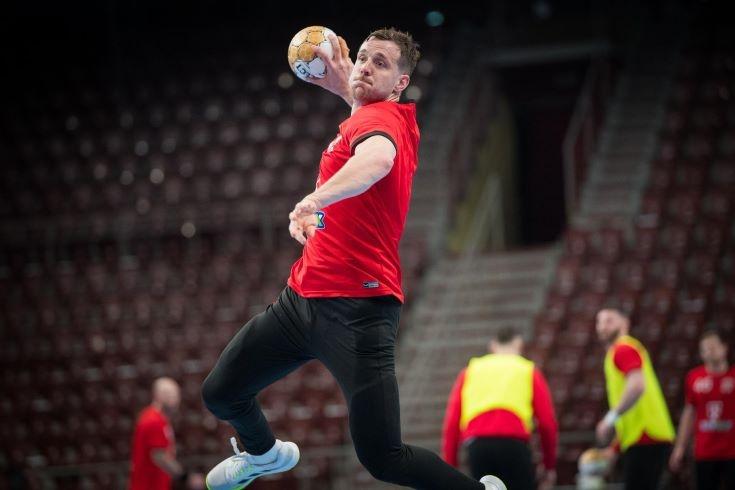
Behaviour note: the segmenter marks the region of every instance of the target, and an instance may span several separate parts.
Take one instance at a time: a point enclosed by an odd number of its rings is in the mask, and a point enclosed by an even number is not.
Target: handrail
[[[586,75],[582,90],[578,99],[565,136],[562,149],[564,162],[565,190],[565,200],[567,219],[571,217],[576,210],[579,199],[579,190],[583,184],[596,141],[601,129],[603,116],[609,96],[610,86],[610,64],[605,60],[598,60],[591,63]]]

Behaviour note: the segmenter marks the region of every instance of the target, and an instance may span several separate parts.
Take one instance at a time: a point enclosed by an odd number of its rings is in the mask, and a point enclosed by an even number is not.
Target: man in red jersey
[[[466,442],[471,474],[477,478],[488,473],[496,474],[513,490],[532,490],[536,488],[535,474],[529,442],[535,419],[538,425],[543,453],[543,473],[539,487],[544,490],[552,488],[556,479],[556,452],[558,429],[548,385],[543,375],[532,362],[522,357],[523,338],[515,329],[509,327],[500,329],[490,342],[488,355],[472,359],[466,368],[460,372],[450,394],[445,416],[443,431],[442,456],[451,465],[457,467],[459,443]]]
[[[678,436],[669,461],[670,470],[676,471],[680,469],[685,452],[693,432],[694,434],[694,451],[697,486],[698,490],[735,489],[735,367],[728,364],[728,346],[722,334],[713,329],[705,331],[701,337],[699,345],[700,355],[704,364],[691,370],[686,377],[685,390],[685,406],[681,415]]]
[[[175,413],[180,403],[180,390],[178,385],[173,379],[164,377],[155,380],[152,390],[152,403],[140,413],[136,424],[132,442],[129,490],[171,490],[172,478],[185,478],[187,474],[176,458],[174,434],[168,418]],[[196,475],[192,474],[189,479],[189,488],[195,487]]]
[[[287,287],[266,311],[254,317],[236,334],[203,384],[203,399],[211,412],[234,427],[246,451],[240,452],[233,437],[234,455],[219,464],[206,475],[209,490],[231,490],[245,486],[261,475],[286,471],[298,463],[299,451],[295,443],[276,440],[255,398],[258,392],[311,359],[319,359],[336,378],[348,403],[350,430],[358,457],[372,475],[383,481],[422,489],[461,490],[506,489],[499,479],[489,476],[477,483],[427,450],[403,444],[401,438],[399,404],[394,355],[400,309],[403,299],[398,247],[406,219],[413,175],[417,168],[419,136],[415,105],[398,103],[419,57],[418,47],[410,35],[390,28],[371,32],[361,46],[354,66],[333,36],[335,59],[324,59],[331,80],[323,85],[351,103],[352,112],[321,156],[316,190],[297,203],[289,216],[291,235],[304,246],[302,257],[293,266]]]

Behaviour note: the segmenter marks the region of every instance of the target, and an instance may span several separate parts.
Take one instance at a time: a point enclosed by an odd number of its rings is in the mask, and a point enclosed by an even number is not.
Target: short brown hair
[[[513,341],[517,337],[522,337],[522,335],[518,329],[513,326],[507,325],[499,328],[493,336],[493,340],[502,345],[506,345]]]
[[[720,342],[726,345],[728,344],[728,341],[722,330],[716,327],[707,327],[703,332],[700,337],[700,341],[710,337],[717,337]]]
[[[366,41],[371,38],[375,38],[379,40],[391,41],[395,43],[400,49],[401,54],[398,63],[400,69],[411,75],[420,57],[419,44],[415,42],[410,33],[401,31],[392,27],[379,29],[372,32],[367,36]]]

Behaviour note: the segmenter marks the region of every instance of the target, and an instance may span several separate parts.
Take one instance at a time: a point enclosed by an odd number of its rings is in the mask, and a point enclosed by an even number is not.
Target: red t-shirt
[[[317,187],[331,178],[354,154],[355,147],[370,136],[381,135],[389,139],[397,148],[392,171],[362,194],[330,205],[321,210],[316,234],[307,240],[301,257],[293,266],[287,284],[302,297],[363,297],[393,295],[403,302],[398,245],[403,231],[410,201],[412,180],[418,163],[419,130],[417,125],[415,103],[404,104],[384,101],[363,106],[341,124],[337,135],[324,151],[321,157]]]
[[[165,449],[170,455],[175,455],[175,443],[173,431],[166,416],[152,406],[148,406],[141,413],[137,421],[133,437],[131,456],[132,461],[130,475],[129,490],[171,490],[171,476],[155,464],[152,459],[151,454],[153,449]]]
[[[685,392],[686,402],[695,409],[695,460],[712,460],[735,459],[735,366],[723,373],[709,373],[704,366],[699,366],[688,373],[686,380]]]
[[[443,425],[442,456],[452,466],[458,466],[458,449],[461,442],[474,437],[498,437],[519,439],[526,442],[530,440],[530,436],[519,416],[508,410],[496,409],[483,413],[472,419],[464,430],[460,430],[460,424],[462,408],[461,395],[467,369],[460,372],[450,393]],[[558,426],[548,385],[543,374],[535,367],[533,372],[532,401],[533,416],[536,420],[543,451],[543,463],[548,470],[555,469],[558,434]]]
[[[613,348],[613,361],[617,369],[626,375],[631,371],[638,369],[642,369],[643,361],[639,352],[633,347],[627,344],[616,344]],[[657,440],[651,437],[644,431],[639,440],[633,445],[657,444],[665,442]]]

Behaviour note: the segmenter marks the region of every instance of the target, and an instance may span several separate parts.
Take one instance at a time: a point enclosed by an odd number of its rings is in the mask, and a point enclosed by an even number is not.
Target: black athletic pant
[[[485,475],[490,474],[498,476],[506,485],[509,490],[535,490],[536,486],[535,479],[535,472],[530,448],[526,442],[514,438],[492,437],[478,437],[470,442],[468,446],[468,460],[472,475],[478,479]]]
[[[624,490],[654,490],[658,489],[662,474],[667,462],[671,448],[671,444],[643,444],[632,446],[625,451],[623,460],[624,472]]]
[[[483,490],[483,485],[444,463],[437,455],[424,449],[403,444],[401,439],[398,389],[395,375],[394,352],[401,304],[392,296],[368,298],[302,298],[287,286],[274,304],[252,319],[238,332],[225,349],[203,385],[203,399],[209,410],[220,419],[228,421],[236,430],[246,451],[259,455],[271,448],[275,439],[255,397],[258,392],[311,359],[319,359],[330,371],[340,385],[348,405],[350,431],[359,460],[376,479],[420,489],[455,490]]]
[[[729,490],[735,488],[735,459],[728,460],[696,461],[695,467],[697,486],[697,490]]]

